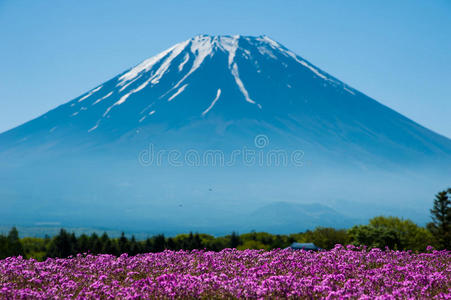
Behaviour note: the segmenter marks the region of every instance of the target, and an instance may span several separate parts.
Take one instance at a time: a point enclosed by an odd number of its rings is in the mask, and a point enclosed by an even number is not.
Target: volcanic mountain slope
[[[213,36],[201,35],[180,43],[147,60],[67,103],[25,124],[0,135],[0,151],[28,151],[32,148],[43,149],[47,152],[66,147],[78,151],[98,145],[130,145],[130,141],[149,141],[183,145],[189,142],[210,146],[209,142],[216,141],[223,147],[232,146],[237,136],[267,133],[274,139],[285,138],[281,146],[292,144],[326,156],[335,153],[368,162],[374,160],[421,160],[429,156],[434,158],[451,157],[451,140],[430,131],[352,88],[314,66],[267,36],[254,37],[238,36]]]
[[[450,181],[451,140],[427,129],[354,89],[328,74],[267,36],[215,36],[201,35],[175,45],[76,98],[39,117],[0,135],[0,220],[9,224],[28,225],[47,223],[56,223],[66,226],[103,226],[123,230],[125,226],[141,230],[149,226],[156,232],[177,232],[189,230],[223,233],[233,229],[260,229],[291,232],[323,224],[343,227],[359,218],[365,218],[380,214],[393,214],[424,222],[427,218],[431,195]],[[288,152],[303,150],[303,167],[289,165],[284,167],[235,164],[222,168],[212,165],[179,168],[169,165],[143,166],[140,155],[150,144],[160,150],[177,150],[181,152],[194,149],[201,154],[209,150],[222,151],[226,156],[232,151],[246,147],[259,151],[284,150]],[[308,211],[317,204],[334,207],[317,214]],[[256,136],[263,137],[263,145],[253,143]]]

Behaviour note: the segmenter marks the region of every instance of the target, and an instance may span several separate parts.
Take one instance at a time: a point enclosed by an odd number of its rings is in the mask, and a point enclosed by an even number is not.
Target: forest
[[[348,229],[339,229],[320,227],[303,232],[286,235],[272,234],[264,232],[253,232],[241,234],[234,232],[225,236],[216,237],[208,234],[196,233],[181,234],[171,237],[167,237],[162,234],[156,235],[143,240],[137,240],[134,236],[126,237],[124,233],[118,238],[111,238],[105,233],[99,236],[95,233],[77,235],[62,229],[56,236],[43,238],[29,237],[20,237],[17,229],[13,227],[7,235],[0,235],[0,259],[12,256],[22,256],[26,258],[32,258],[42,261],[48,258],[58,257],[63,258],[75,255],[79,253],[104,254],[112,254],[118,256],[124,253],[135,255],[141,253],[160,252],[166,250],[187,250],[202,249],[214,251],[220,251],[227,248],[248,249],[261,249],[270,250],[280,248],[286,248],[294,242],[308,242],[326,250],[332,249],[336,244],[361,246],[362,245],[372,248],[399,250],[409,250],[423,252],[429,246],[439,249],[451,249],[451,188],[440,192],[435,197],[431,212],[431,222],[424,227],[419,226],[410,220],[393,217],[380,216],[372,218],[366,225],[358,225]]]

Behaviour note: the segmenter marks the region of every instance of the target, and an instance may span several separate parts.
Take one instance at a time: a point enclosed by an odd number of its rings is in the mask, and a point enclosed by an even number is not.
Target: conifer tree
[[[427,225],[427,226],[430,231],[434,236],[437,241],[437,246],[442,249],[446,249],[450,250],[451,248],[451,201],[448,196],[451,196],[451,187],[450,189],[440,192],[436,196],[434,200],[433,207],[430,211],[431,213],[432,222]]]
[[[68,257],[68,256],[73,254],[76,246],[72,244],[72,240],[71,236],[66,230],[62,229],[61,228],[59,235],[55,236],[52,241],[50,245],[49,250],[47,255],[50,257],[56,257],[63,258]]]
[[[20,241],[19,236],[18,230],[14,226],[10,231],[7,237],[7,246],[8,250],[7,252],[7,256],[15,256],[24,255],[24,252],[23,247]]]
[[[154,247],[153,252],[161,252],[165,250],[166,246],[166,240],[164,235],[162,234],[158,234],[160,235],[155,236],[153,240],[153,245]]]
[[[128,240],[125,236],[124,232],[122,232],[121,236],[118,241],[118,244],[119,250],[121,254],[125,253],[129,253],[129,244]]]
[[[115,253],[112,242],[108,236],[106,232],[104,232],[100,239],[101,243],[101,253],[106,254],[115,254]]]
[[[232,232],[231,237],[230,235],[230,240],[229,244],[230,248],[237,248],[240,244],[240,239],[239,235],[236,232]]]

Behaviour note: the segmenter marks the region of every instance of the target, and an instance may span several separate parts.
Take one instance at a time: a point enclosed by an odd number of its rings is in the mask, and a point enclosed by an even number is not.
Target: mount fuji
[[[201,35],[180,43],[150,58],[68,102],[27,123],[0,134],[0,201],[3,207],[0,217],[5,224],[16,223],[19,218],[22,225],[57,224],[64,226],[103,226],[134,230],[145,228],[155,232],[173,232],[196,230],[215,233],[255,229],[290,233],[321,225],[346,227],[376,214],[389,214],[412,218],[420,223],[426,221],[432,194],[451,181],[451,140],[429,130],[333,77],[267,36],[217,36]],[[243,149],[253,151],[256,160],[251,166],[238,158],[225,165],[186,164],[186,160],[206,153],[223,160],[235,151],[242,159]],[[272,152],[275,159],[284,154],[302,153],[302,164],[292,165],[287,155],[282,163],[255,163],[262,156]],[[177,163],[155,163],[155,157],[143,161],[143,157],[157,153],[163,157],[177,156]],[[264,146],[258,144],[257,137],[263,138]]]

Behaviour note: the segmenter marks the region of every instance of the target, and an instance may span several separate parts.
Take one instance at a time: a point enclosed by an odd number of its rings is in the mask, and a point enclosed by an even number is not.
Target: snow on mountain
[[[118,78],[116,86],[121,94],[120,98],[105,110],[102,116],[106,117],[113,108],[126,102],[129,97],[147,87],[151,88],[160,82],[161,79],[168,73],[175,70],[174,65],[178,64],[178,73],[182,72],[184,67],[187,63],[192,66],[184,72],[169,90],[159,97],[170,95],[167,100],[170,101],[182,92],[188,85],[186,82],[193,73],[197,71],[208,57],[213,57],[216,53],[221,52],[227,55],[228,68],[245,100],[250,103],[255,104],[256,102],[250,98],[249,94],[239,74],[239,68],[235,58],[237,50],[242,50],[246,60],[251,60],[250,52],[238,46],[238,41],[242,39],[248,42],[260,43],[258,50],[261,55],[270,57],[277,60],[277,57],[273,54],[273,50],[283,54],[286,57],[290,57],[298,63],[312,71],[313,74],[325,80],[336,83],[334,80],[329,78],[324,74],[277,43],[266,36],[257,38],[234,36],[230,37],[218,36],[213,37],[207,36],[198,36],[194,38],[178,44],[151,58],[147,59],[138,65],[129,70]],[[88,98],[94,99],[94,94],[100,90],[103,86],[99,86],[80,98],[78,103]],[[107,95],[94,101],[95,104],[112,94],[111,90]],[[184,60],[178,63],[182,56]],[[133,84],[136,88],[129,88]],[[225,66],[215,66],[220,68]]]

